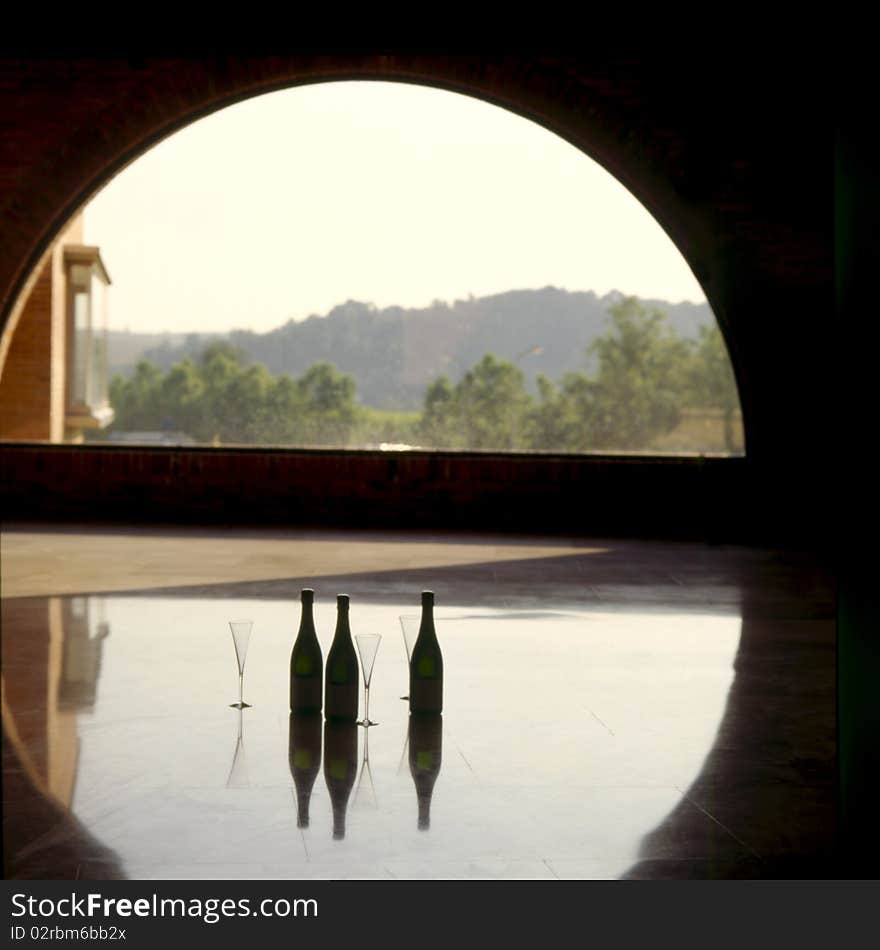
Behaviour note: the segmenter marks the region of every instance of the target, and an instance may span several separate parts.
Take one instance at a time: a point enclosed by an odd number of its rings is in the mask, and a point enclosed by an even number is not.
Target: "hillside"
[[[134,334],[110,333],[110,371],[127,374],[139,358],[148,358],[165,370],[186,356],[195,357],[210,340],[226,337],[245,351],[251,359],[263,363],[274,374],[300,375],[316,361],[327,360],[355,378],[360,403],[385,409],[415,409],[421,406],[426,385],[443,372],[455,381],[488,351],[519,364],[532,390],[537,372],[556,379],[566,372],[589,369],[586,351],[590,343],[606,329],[608,307],[621,297],[616,292],[600,297],[591,292],[570,292],[548,286],[539,290],[519,290],[491,296],[457,301],[451,305],[439,301],[422,309],[380,308],[353,300],[334,308],[325,316],[312,316],[265,333],[238,330],[228,334],[192,334],[166,335],[159,344],[155,335],[143,335],[144,345],[138,352]],[[699,326],[715,322],[708,305],[645,300],[666,313],[671,326],[683,337],[695,337]]]

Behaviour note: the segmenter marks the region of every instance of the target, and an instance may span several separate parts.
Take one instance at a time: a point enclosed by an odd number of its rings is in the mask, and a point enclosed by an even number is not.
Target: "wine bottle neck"
[[[433,633],[434,631],[433,604],[422,604],[421,622],[420,623],[419,633],[425,631]]]
[[[334,639],[346,638],[350,638],[349,613],[347,605],[344,608],[340,607],[337,613],[337,622]]]
[[[313,604],[311,600],[303,600],[302,605],[301,618],[299,630],[300,633],[310,634],[315,632],[313,609]]]

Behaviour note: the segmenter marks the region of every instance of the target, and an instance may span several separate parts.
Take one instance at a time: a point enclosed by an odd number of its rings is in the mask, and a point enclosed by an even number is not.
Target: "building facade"
[[[0,438],[5,440],[57,442],[82,440],[86,430],[107,427],[114,417],[108,401],[107,337],[107,288],[111,282],[98,248],[84,244],[82,214],[76,216],[47,253],[38,277],[22,309],[0,381]]]

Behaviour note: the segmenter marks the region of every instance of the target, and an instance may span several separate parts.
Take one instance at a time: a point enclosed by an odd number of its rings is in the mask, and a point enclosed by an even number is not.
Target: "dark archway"
[[[4,116],[17,131],[0,153],[0,182],[4,187],[0,294],[4,323],[15,319],[14,304],[55,233],[101,184],[157,141],[199,117],[247,97],[301,83],[360,78],[421,83],[475,96],[535,120],[589,154],[627,186],[668,232],[701,282],[724,334],[738,379],[748,440],[749,465],[740,467],[741,490],[767,502],[757,520],[771,512],[775,522],[795,525],[798,506],[816,494],[818,466],[805,479],[792,468],[831,411],[812,385],[810,368],[822,361],[822,327],[830,312],[830,200],[815,193],[815,182],[828,156],[808,146],[806,127],[790,128],[822,99],[819,83],[809,104],[800,76],[797,100],[790,66],[769,50],[755,52],[748,78],[713,52],[670,63],[669,57],[607,58],[543,55],[381,55],[362,53],[239,58],[40,60],[4,64]],[[784,512],[772,497],[784,491],[791,504]],[[781,127],[778,111],[784,106],[790,125]]]
[[[622,154],[603,128],[602,116],[595,107],[603,97],[598,94],[591,115],[567,116],[561,102],[552,100],[535,77],[500,77],[471,73],[460,75],[463,58],[443,60],[422,57],[408,66],[400,57],[369,58],[346,73],[341,57],[304,61],[260,75],[244,63],[236,63],[238,75],[227,76],[226,88],[215,87],[200,91],[196,85],[187,83],[187,100],[182,100],[179,77],[165,77],[166,87],[153,86],[151,104],[159,97],[179,100],[166,102],[164,122],[155,115],[142,115],[143,124],[134,121],[145,104],[139,96],[133,103],[126,97],[112,104],[100,115],[101,143],[94,142],[98,127],[75,130],[68,150],[73,154],[94,156],[87,169],[91,180],[69,183],[76,191],[73,197],[65,193],[65,210],[54,216],[31,258],[34,267],[41,254],[69,220],[109,179],[159,141],[196,120],[248,98],[297,85],[349,80],[386,80],[432,86],[476,97],[523,116],[562,136],[613,174],[649,209],[691,265],[702,284],[710,274],[699,267],[701,255],[694,251],[705,245],[705,238],[693,233],[697,224],[681,214],[681,209],[663,200],[658,187],[639,172],[637,155]],[[15,300],[4,299],[4,325],[9,314],[14,318]],[[41,187],[55,193],[54,178],[47,171]],[[122,151],[100,148],[104,155],[97,154],[101,144],[117,145]],[[16,277],[20,286],[25,286],[30,275]],[[705,288],[713,306],[712,281]],[[727,337],[726,320],[720,317],[721,330]],[[108,141],[107,129],[120,130]],[[122,136],[131,140],[123,144]]]

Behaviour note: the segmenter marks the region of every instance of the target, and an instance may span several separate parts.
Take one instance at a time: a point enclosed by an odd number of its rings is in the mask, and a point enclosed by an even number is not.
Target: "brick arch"
[[[16,235],[23,244],[30,239],[29,253],[10,274],[1,271],[5,344],[16,322],[15,298],[23,296],[44,252],[70,219],[107,181],[159,141],[200,118],[250,97],[297,85],[338,80],[365,79],[418,83],[474,96],[529,118],[565,138],[620,179],[659,221],[711,294],[711,275],[692,249],[706,245],[699,233],[699,219],[689,220],[663,199],[662,191],[641,170],[636,144],[616,142],[605,98],[613,98],[621,79],[610,78],[590,92],[591,108],[586,114],[579,107],[584,91],[574,76],[547,75],[524,61],[506,60],[491,69],[482,59],[390,56],[356,57],[326,57],[162,62],[143,70],[132,64],[118,64],[114,85],[118,91],[108,102],[97,96],[89,101],[89,112],[68,128],[60,151],[54,149],[29,168],[7,211],[8,217],[23,224]],[[710,298],[713,309],[723,304]]]
[[[0,61],[0,121],[11,133],[0,137],[0,303],[3,327],[0,354],[15,324],[15,304],[55,234],[103,183],[158,141],[196,119],[247,97],[305,83],[349,79],[387,80],[418,83],[472,95],[536,121],[584,151],[620,180],[657,220],[685,257],[703,288],[724,335],[737,378],[748,441],[749,467],[774,508],[771,492],[811,489],[789,460],[801,454],[818,428],[831,427],[830,408],[812,386],[814,369],[827,359],[822,331],[831,309],[830,205],[821,201],[830,156],[816,146],[814,113],[823,104],[821,78],[792,68],[772,51],[754,51],[745,74],[739,56],[706,49],[682,56],[616,57],[509,54],[467,55],[345,53],[326,55],[125,59]],[[817,488],[822,474],[812,466]]]

